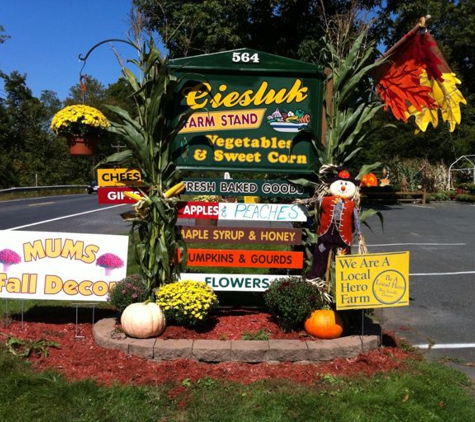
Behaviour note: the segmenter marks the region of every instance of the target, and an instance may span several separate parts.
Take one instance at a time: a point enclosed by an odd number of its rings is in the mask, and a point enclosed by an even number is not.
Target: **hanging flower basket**
[[[68,135],[67,138],[67,143],[69,147],[69,151],[70,155],[79,156],[91,156],[95,155],[99,141],[99,138],[95,136],[83,137],[82,136]]]
[[[71,155],[95,155],[98,143],[100,138],[106,131],[110,124],[106,117],[97,109],[86,105],[72,105],[64,108],[54,115],[50,128],[57,134],[66,137]]]

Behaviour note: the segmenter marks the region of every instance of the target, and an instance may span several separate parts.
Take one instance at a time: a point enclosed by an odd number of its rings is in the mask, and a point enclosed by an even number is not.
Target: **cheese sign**
[[[299,269],[303,267],[303,252],[275,251],[238,250],[197,249],[189,249],[187,266],[208,267],[247,267],[251,268],[255,267],[262,268],[295,268]]]
[[[197,242],[232,243],[248,243],[271,244],[281,244],[296,245],[301,243],[302,232],[301,229],[267,228],[249,228],[223,227],[207,228],[191,226],[184,226],[180,229],[184,241],[192,243]]]
[[[344,255],[336,256],[336,306],[337,310],[396,307],[409,305],[409,252],[396,252],[392,253],[367,254],[359,255]]]
[[[122,168],[113,168],[109,169],[97,169],[98,186],[145,186],[142,180],[142,176],[139,170],[134,169]]]

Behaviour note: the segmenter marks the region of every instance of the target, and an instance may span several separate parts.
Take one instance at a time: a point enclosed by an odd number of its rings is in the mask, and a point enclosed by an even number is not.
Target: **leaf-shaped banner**
[[[414,116],[416,124],[420,130],[425,131],[430,122],[435,128],[438,124],[438,109],[440,108],[443,120],[449,123],[450,132],[454,130],[456,125],[461,122],[460,103],[467,104],[464,98],[455,85],[461,82],[455,78],[432,36],[422,27],[416,26],[384,56],[388,60],[380,67],[377,78],[377,91],[385,105],[385,111],[389,107],[397,119],[407,122],[409,116]]]
[[[423,108],[420,111],[411,106],[408,110],[407,117],[414,116],[416,125],[420,131],[425,132],[430,122],[435,129],[438,125],[438,109]]]
[[[385,75],[379,82],[377,87],[377,91],[385,105],[385,111],[389,106],[392,112],[397,119],[407,122],[407,116],[408,110],[411,105],[419,111],[424,107],[431,108],[435,106],[435,101],[430,95],[432,91],[430,87],[426,86],[421,86],[420,77],[422,69],[415,65],[414,61],[410,61],[399,67],[395,64],[391,65]]]
[[[455,85],[460,83],[453,73],[443,73],[441,81],[428,79],[428,74],[424,71],[421,77],[421,84],[431,88],[433,97],[441,112],[443,121],[449,123],[449,129],[451,133],[461,121],[460,103],[466,104],[466,100]],[[408,116],[415,115],[415,122],[419,129],[424,132],[430,122],[436,128],[438,124],[438,113],[437,109],[432,109],[424,107],[422,110],[418,111],[414,109],[409,109]]]
[[[451,133],[454,130],[456,125],[461,122],[461,118],[460,103],[467,104],[466,100],[456,86],[460,82],[453,73],[443,73],[443,82],[435,81],[433,84],[433,95],[436,101],[440,106],[442,117],[444,121],[449,123],[449,129]]]
[[[435,54],[438,50],[435,42],[428,32],[423,33],[417,33],[410,37],[408,39],[404,45],[404,48],[399,50],[399,54],[395,61],[400,65],[408,61],[413,61],[416,66],[425,70],[429,76],[430,79],[442,79],[442,74],[441,65],[446,65],[445,61],[442,57]]]

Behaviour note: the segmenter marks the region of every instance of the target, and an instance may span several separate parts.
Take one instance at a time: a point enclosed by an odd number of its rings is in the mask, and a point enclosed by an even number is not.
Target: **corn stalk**
[[[186,245],[177,226],[176,197],[167,198],[164,193],[179,181],[180,175],[171,157],[171,143],[190,115],[191,110],[175,117],[173,104],[181,80],[170,73],[167,61],[161,54],[151,38],[147,43],[140,44],[131,42],[139,53],[138,59],[128,61],[136,66],[139,76],[126,67],[122,69],[123,74],[133,91],[133,97],[136,107],[136,117],[132,117],[127,111],[115,106],[107,106],[115,115],[115,121],[111,122],[110,131],[120,136],[126,146],[125,150],[107,157],[101,164],[125,162],[132,167],[139,169],[148,188],[144,190],[142,199],[135,204],[135,213],[125,213],[124,218],[132,222],[131,235],[136,260],[139,266],[139,273],[146,287],[150,292],[156,287],[177,280],[187,261]]]

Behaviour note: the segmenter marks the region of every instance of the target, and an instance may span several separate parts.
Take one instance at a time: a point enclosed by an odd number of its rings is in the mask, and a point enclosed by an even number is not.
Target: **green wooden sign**
[[[207,179],[185,178],[185,194],[199,194],[229,196],[242,196],[277,197],[304,198],[309,196],[308,192],[301,186],[282,180],[277,179],[273,180],[229,179]]]
[[[315,153],[310,139],[320,139],[323,72],[321,66],[247,49],[240,49],[225,52],[172,60],[170,64],[173,73],[183,77],[180,95],[177,101],[177,108],[181,111],[191,108],[195,111],[175,139],[172,148],[173,159],[181,169],[195,170],[242,171],[284,173],[309,173],[315,170]]]

